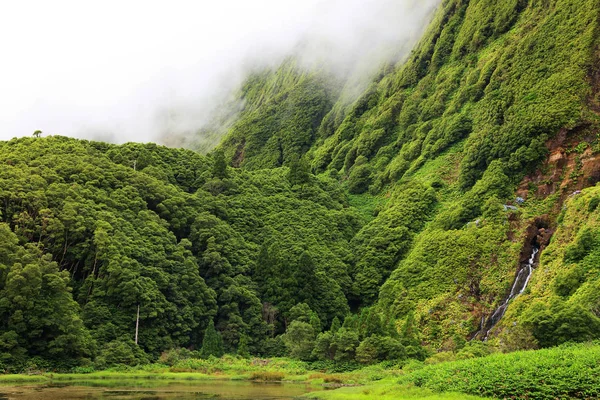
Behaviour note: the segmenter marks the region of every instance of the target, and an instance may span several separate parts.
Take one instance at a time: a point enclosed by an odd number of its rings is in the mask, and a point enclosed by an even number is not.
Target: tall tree
[[[52,261],[50,255],[43,255],[37,247],[30,245],[26,248],[20,248],[12,255],[13,263],[8,269],[4,282],[0,283],[0,330],[3,332],[0,339],[4,360],[17,364],[23,361],[22,356],[36,356],[64,363],[76,364],[81,357],[88,357],[93,354],[94,344],[79,315],[79,305],[72,299],[69,275],[66,271],[59,271],[57,263]],[[6,225],[1,225],[2,235],[15,236],[7,231]]]
[[[211,319],[205,331],[204,336],[202,343],[202,347],[200,353],[202,358],[207,358],[211,356],[220,357],[224,354],[223,345],[222,340],[220,335],[215,328],[214,321]]]

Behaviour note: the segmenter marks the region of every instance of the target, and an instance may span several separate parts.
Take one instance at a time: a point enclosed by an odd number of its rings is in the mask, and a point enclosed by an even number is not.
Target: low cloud
[[[287,56],[294,54],[308,67],[317,62],[326,64],[338,75],[355,79],[358,85],[369,80],[383,62],[399,61],[418,40],[439,0],[313,0],[291,1],[261,0],[182,1],[160,2],[107,0],[102,2],[67,1],[41,2],[24,1],[5,4],[0,19],[2,66],[0,70],[0,139],[31,135],[38,128],[46,134],[56,134],[121,143],[129,141],[145,142],[156,141],[175,146],[193,146],[194,134],[203,128],[225,104],[230,104],[232,93],[250,73],[258,68],[274,68]],[[207,143],[219,139],[207,137]]]

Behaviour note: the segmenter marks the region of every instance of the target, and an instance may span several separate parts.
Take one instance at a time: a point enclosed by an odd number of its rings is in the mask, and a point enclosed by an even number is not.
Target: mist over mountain
[[[8,39],[3,49],[4,64],[0,78],[0,138],[29,135],[39,128],[46,134],[56,134],[121,143],[128,141],[157,141],[173,145],[186,143],[186,135],[194,135],[217,115],[225,104],[231,108],[232,97],[250,72],[278,66],[285,57],[295,56],[308,68],[323,64],[339,77],[353,76],[356,81],[367,82],[383,62],[397,60],[412,47],[425,27],[438,0],[379,0],[366,3],[362,1],[320,0],[285,2],[262,0],[249,2],[231,0],[219,2],[176,1],[167,7],[157,3],[108,1],[89,7],[74,1],[61,1],[51,4],[11,3],[3,12],[0,34]]]

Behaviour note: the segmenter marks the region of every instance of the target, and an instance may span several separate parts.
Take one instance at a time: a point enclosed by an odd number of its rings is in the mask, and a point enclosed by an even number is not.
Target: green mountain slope
[[[389,359],[424,358],[436,351],[450,351],[469,357],[500,349],[505,351],[599,338],[600,319],[597,275],[597,187],[600,177],[598,130],[600,109],[598,61],[599,0],[523,1],[443,0],[427,32],[406,62],[386,67],[356,102],[349,102],[347,83],[321,69],[308,71],[290,59],[280,69],[253,75],[240,91],[244,107],[218,149],[208,157],[186,150],[136,144],[118,146],[59,137],[18,139],[0,143],[0,361],[5,369],[19,370],[31,363],[67,368],[92,361],[98,366],[155,360],[164,351],[181,347],[200,350],[207,327],[212,347],[201,355],[241,352],[268,356],[287,355],[308,360],[369,363]],[[509,301],[503,319],[489,318],[507,299],[518,271],[526,264],[535,247],[542,251],[525,292]],[[138,306],[140,311],[138,346],[133,342]],[[486,345],[468,340],[489,335]]]
[[[548,175],[535,169],[555,150],[557,136],[568,138],[560,145],[576,147],[587,139],[594,150],[598,128],[596,67],[597,63],[599,6],[598,1],[448,1],[443,2],[423,39],[406,62],[383,70],[380,76],[351,107],[334,106],[323,119],[306,157],[315,173],[324,173],[337,179],[352,193],[368,192],[382,200],[375,218],[358,233],[353,242],[355,250],[350,271],[353,282],[349,300],[354,307],[377,303],[385,316],[401,320],[415,312],[425,341],[438,347],[455,346],[456,338],[470,338],[508,294],[519,264],[531,247],[527,230],[536,223],[534,218],[551,213],[538,228],[555,226],[556,212],[567,190],[595,184],[599,179],[592,173],[559,165],[544,165],[555,170],[550,189],[542,193],[520,187],[519,194],[529,200],[517,213],[504,211],[504,204],[514,204],[515,190],[525,176]],[[238,153],[248,165],[261,162],[261,155]],[[563,180],[564,169],[571,175],[583,174],[586,182]],[[268,110],[257,107],[255,117]],[[229,153],[227,140],[222,144]]]
[[[341,83],[334,77],[323,70],[305,71],[290,58],[278,70],[259,73],[248,79],[241,90],[241,99],[244,103],[244,108],[238,121],[234,123],[222,144],[234,166],[242,166],[247,169],[275,168],[287,164],[301,156],[313,145],[318,128],[323,118],[330,110],[341,91]]]

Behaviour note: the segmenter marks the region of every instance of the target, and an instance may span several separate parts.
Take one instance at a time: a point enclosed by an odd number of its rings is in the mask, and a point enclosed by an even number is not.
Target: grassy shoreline
[[[436,393],[430,389],[418,388],[408,385],[400,385],[396,383],[398,377],[389,377],[371,384],[357,384],[339,383],[340,379],[352,377],[349,373],[332,375],[320,373],[313,373],[286,377],[282,380],[274,381],[262,380],[258,382],[290,384],[302,384],[314,387],[321,387],[325,390],[308,393],[300,397],[310,400],[345,400],[378,398],[379,399],[418,399],[431,400],[435,399],[452,400],[483,400],[484,398],[457,393]],[[99,371],[88,373],[48,373],[37,375],[25,375],[21,374],[5,375],[0,375],[0,386],[11,386],[69,383],[73,385],[106,382],[112,384],[118,382],[125,385],[133,383],[137,384],[142,381],[147,385],[149,380],[160,386],[162,382],[194,382],[227,380],[228,381],[258,381],[252,379],[252,375],[209,375],[201,373],[171,372],[115,371]],[[325,382],[331,379],[335,382]],[[332,386],[337,388],[331,391]]]
[[[548,349],[515,352],[506,354],[497,353],[486,357],[435,363],[435,357],[424,363],[414,361],[402,366],[385,364],[372,365],[352,371],[333,373],[327,371],[327,364],[313,364],[287,359],[246,359],[227,356],[205,360],[190,359],[179,360],[172,365],[156,364],[133,367],[120,367],[102,371],[80,371],[73,373],[41,373],[33,375],[0,375],[0,384],[26,384],[105,381],[208,381],[221,380],[293,383],[324,387],[340,385],[341,389],[310,392],[305,398],[322,400],[389,399],[480,399],[488,397],[539,400],[562,398],[595,398],[600,395],[600,342],[579,344],[570,344]]]

